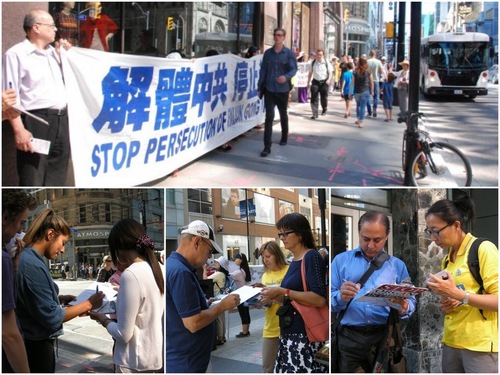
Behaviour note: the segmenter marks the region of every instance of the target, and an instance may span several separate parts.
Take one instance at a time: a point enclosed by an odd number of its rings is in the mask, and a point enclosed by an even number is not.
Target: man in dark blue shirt
[[[222,254],[222,251],[215,241],[213,229],[203,221],[197,220],[191,223],[181,232],[178,249],[169,256],[166,261],[166,309],[165,313],[166,321],[166,373],[206,373],[209,364],[212,345],[215,337],[215,329],[214,320],[221,314],[228,310],[235,308],[240,302],[239,296],[234,294],[229,295],[214,306],[210,307],[197,279],[194,269],[203,265],[213,252]]]
[[[259,86],[259,98],[264,97],[266,112],[264,138],[264,149],[261,153],[262,158],[267,156],[271,153],[272,137],[272,129],[275,111],[276,105],[279,111],[282,131],[280,145],[286,145],[288,136],[288,115],[287,110],[289,94],[291,90],[291,79],[297,74],[297,63],[294,53],[288,48],[284,46],[284,42],[286,34],[285,30],[281,28],[276,28],[274,32],[275,45],[264,53],[261,67],[258,88]]]

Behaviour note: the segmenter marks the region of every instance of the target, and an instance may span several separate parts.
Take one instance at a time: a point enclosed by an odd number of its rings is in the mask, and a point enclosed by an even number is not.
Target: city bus
[[[421,44],[420,88],[423,94],[427,96],[443,94],[465,96],[472,99],[479,95],[487,95],[488,73],[488,62],[490,39],[487,34],[470,32],[456,32],[454,33],[438,33],[422,39]]]

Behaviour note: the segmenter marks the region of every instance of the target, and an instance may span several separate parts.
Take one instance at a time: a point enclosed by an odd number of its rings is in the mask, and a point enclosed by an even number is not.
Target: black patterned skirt
[[[286,334],[281,336],[280,335],[278,351],[274,373],[328,373],[329,371],[328,367],[321,364],[314,359],[316,353],[325,343],[313,343],[309,342],[306,335],[302,334]]]

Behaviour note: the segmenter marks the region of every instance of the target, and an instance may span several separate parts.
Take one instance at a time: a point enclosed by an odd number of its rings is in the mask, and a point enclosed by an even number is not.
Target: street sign
[[[80,231],[76,228],[72,228],[70,229],[71,233],[77,233]]]

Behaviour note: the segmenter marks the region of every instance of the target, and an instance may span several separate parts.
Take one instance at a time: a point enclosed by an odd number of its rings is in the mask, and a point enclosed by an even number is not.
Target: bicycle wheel
[[[472,170],[469,162],[462,152],[452,145],[441,142],[429,143],[429,152],[420,151],[411,164],[412,168],[411,181],[413,186],[426,187],[435,187],[470,186],[472,182]]]

